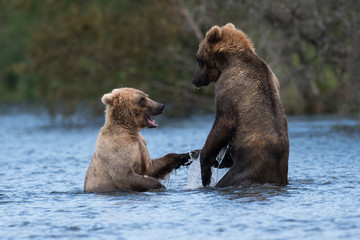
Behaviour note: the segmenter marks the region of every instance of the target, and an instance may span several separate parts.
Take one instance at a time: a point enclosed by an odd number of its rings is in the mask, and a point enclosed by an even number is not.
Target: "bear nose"
[[[192,80],[192,84],[199,88],[200,87],[198,83],[197,81],[196,83],[195,76]]]
[[[162,112],[164,110],[165,106],[164,104],[160,104],[159,108]]]

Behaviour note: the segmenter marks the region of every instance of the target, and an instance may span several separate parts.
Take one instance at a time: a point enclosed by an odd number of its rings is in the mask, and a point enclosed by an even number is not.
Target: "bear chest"
[[[146,175],[150,164],[150,157],[145,143],[140,142],[138,146],[139,152],[138,157],[137,155],[137,160],[135,164],[135,170],[138,174],[142,175]]]

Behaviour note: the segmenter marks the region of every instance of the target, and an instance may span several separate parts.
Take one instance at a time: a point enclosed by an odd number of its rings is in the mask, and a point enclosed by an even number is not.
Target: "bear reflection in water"
[[[137,191],[146,191],[152,189],[161,189],[165,188],[157,179],[163,179],[167,174],[183,165],[189,164],[189,158],[198,156],[198,151],[182,154],[170,153],[158,159],[151,159],[148,152],[145,139],[140,133],[140,129],[147,127],[154,128],[158,126],[156,122],[151,117],[162,113],[165,106],[150,99],[147,94],[139,90],[130,88],[114,89],[111,93],[105,94],[102,98],[102,102],[106,105],[105,122],[98,135],[96,143],[96,148],[86,174],[84,186],[84,192],[108,192],[115,191],[119,189],[125,189]]]

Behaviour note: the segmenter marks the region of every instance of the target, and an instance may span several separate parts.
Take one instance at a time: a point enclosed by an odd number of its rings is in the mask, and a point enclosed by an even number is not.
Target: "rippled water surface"
[[[1,214],[0,227],[0,239],[74,239],[78,238],[89,239],[360,239],[360,127],[356,120],[324,117],[289,118],[290,153],[289,166],[289,185],[285,187],[267,185],[229,189],[201,188],[198,162],[187,168],[182,168],[171,174],[170,180],[166,181],[167,190],[141,193],[125,191],[114,194],[84,194],[82,190],[85,173],[94,150],[97,133],[102,124],[67,128],[52,123],[46,114],[30,114],[9,113],[0,115],[0,210]],[[151,157],[156,158],[171,152],[185,152],[202,147],[212,124],[213,117],[207,116],[182,120],[160,121],[160,126],[156,129],[141,131],[146,139]],[[214,181],[222,176],[223,172],[213,172]]]

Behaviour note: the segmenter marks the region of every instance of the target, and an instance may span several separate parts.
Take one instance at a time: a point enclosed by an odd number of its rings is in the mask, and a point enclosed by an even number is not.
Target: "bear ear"
[[[221,39],[221,31],[220,27],[216,26],[214,26],[207,32],[206,37],[208,43],[215,43],[220,41]]]
[[[102,102],[106,105],[112,105],[113,98],[111,93],[107,93],[106,95],[105,93],[101,99]]]
[[[229,23],[228,23],[224,26],[227,28],[236,29],[234,25],[235,24]]]

